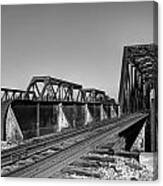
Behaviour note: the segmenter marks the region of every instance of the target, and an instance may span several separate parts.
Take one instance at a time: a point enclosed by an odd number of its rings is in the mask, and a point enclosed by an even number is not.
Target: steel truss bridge
[[[157,45],[151,44],[141,45],[125,46],[124,48],[121,72],[118,103],[116,103],[114,99],[110,98],[104,91],[93,88],[84,89],[82,85],[64,80],[59,79],[48,76],[36,76],[32,78],[26,90],[22,90],[6,88],[1,88],[1,137],[2,141],[11,140],[25,139],[50,133],[59,132],[68,128],[79,128],[84,125],[93,125],[94,122],[100,122],[104,120],[108,120],[118,118],[120,119],[127,115],[138,113],[148,114],[148,118],[146,122],[146,147],[147,151],[157,151],[157,135],[158,91],[158,49]]]

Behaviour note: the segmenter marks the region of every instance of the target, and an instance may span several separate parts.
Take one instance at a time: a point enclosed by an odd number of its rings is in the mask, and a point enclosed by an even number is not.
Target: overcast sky
[[[2,61],[1,68],[2,72],[1,77],[3,87],[26,89],[31,78],[35,75],[47,75],[75,82],[81,84],[87,88],[92,87],[104,90],[112,97],[117,98],[119,86],[123,50],[124,45],[151,43],[153,42],[153,6],[152,2],[133,2],[131,3],[111,3],[89,4],[69,4],[27,5],[13,5],[3,6],[1,11],[2,15],[1,21],[2,31],[1,40],[2,38]]]

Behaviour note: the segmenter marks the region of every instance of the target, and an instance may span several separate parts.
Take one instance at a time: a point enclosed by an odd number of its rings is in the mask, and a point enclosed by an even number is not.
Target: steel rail
[[[63,140],[71,137],[77,135],[87,132],[87,131],[96,129],[96,127],[99,128],[103,127],[106,125],[108,125],[108,123],[104,125],[99,125],[95,124],[94,126],[86,126],[81,128],[77,130],[77,129],[72,130],[63,132],[61,133],[51,135],[41,139],[35,139],[34,141],[23,144],[19,146],[14,147],[10,149],[5,150],[1,152],[1,167],[3,167],[9,165],[10,165],[23,158],[28,157],[37,151],[46,149],[46,148],[52,144]],[[119,119],[115,119],[108,121],[109,123],[110,124],[116,121],[121,119],[121,118]],[[129,117],[133,117],[133,114],[132,116]]]
[[[126,119],[126,118],[116,122],[117,123],[112,126],[107,126],[103,127],[103,130],[96,130],[92,132],[92,135],[87,138],[83,140],[73,144],[66,148],[54,154],[48,156],[31,165],[28,165],[12,172],[7,173],[6,175],[1,175],[4,176],[9,176],[14,177],[18,176],[25,177],[48,177],[50,173],[51,175],[51,170],[53,170],[53,173],[64,166],[64,164],[69,163],[71,158],[71,161],[78,156],[80,157],[83,153],[83,151],[85,151],[90,150],[90,146],[92,146],[96,145],[100,143],[106,138],[111,137],[114,133],[114,135],[119,133],[122,129],[124,130],[135,123],[136,122],[148,116],[146,115],[140,114],[136,116],[131,118]]]

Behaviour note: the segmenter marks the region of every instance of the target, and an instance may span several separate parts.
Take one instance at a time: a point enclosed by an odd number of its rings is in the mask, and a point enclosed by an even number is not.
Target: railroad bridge
[[[130,150],[140,133],[143,131],[144,149],[146,151],[154,152],[157,151],[157,115],[158,111],[157,107],[158,103],[158,78],[157,73],[158,69],[157,52],[158,50],[156,45],[152,44],[148,44],[146,45],[141,45],[125,46],[124,49],[122,63],[118,103],[113,99],[107,95],[104,91],[93,88],[85,88],[79,84],[47,76],[36,76],[32,78],[26,90],[21,90],[9,88],[1,88],[1,140],[10,142],[15,141],[19,141],[48,134],[67,132],[89,126],[94,127],[98,124],[101,125],[108,122],[115,123],[118,121],[123,121],[124,118],[135,117],[135,121],[118,134],[126,139],[126,149]],[[141,117],[137,118],[141,112]]]

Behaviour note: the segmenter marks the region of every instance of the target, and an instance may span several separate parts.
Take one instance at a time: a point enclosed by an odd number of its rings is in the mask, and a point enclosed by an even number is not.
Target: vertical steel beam
[[[73,114],[72,112],[73,120],[72,125],[74,129],[76,127],[76,123],[77,113],[77,107],[74,103],[73,105]]]
[[[8,92],[6,90],[5,92],[5,101],[7,101],[8,96]]]
[[[38,101],[36,108],[36,133],[37,137],[40,136],[40,104]]]

